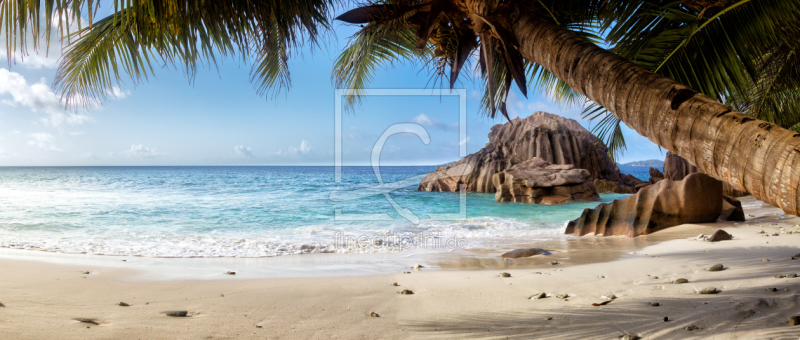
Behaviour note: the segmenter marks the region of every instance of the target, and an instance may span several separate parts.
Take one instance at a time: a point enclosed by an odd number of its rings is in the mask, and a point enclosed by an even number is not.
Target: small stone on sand
[[[637,340],[641,339],[638,335],[630,334],[626,334],[618,337],[622,340]]]
[[[776,292],[779,290],[776,288],[767,288],[767,291],[772,292]]]
[[[661,305],[657,302],[654,302],[649,305],[656,307]]]
[[[410,290],[406,289],[404,290],[402,290],[398,292],[399,294],[404,295],[410,295],[414,294],[414,292]]]
[[[699,327],[694,325],[692,325],[685,327],[685,330],[688,331],[693,331],[699,329]]]
[[[715,264],[705,270],[707,271],[722,271],[724,268],[722,264]]]
[[[546,317],[545,320],[548,321],[554,319],[551,317]]]
[[[236,275],[236,272],[230,271],[229,271],[224,274],[231,275]]]
[[[678,279],[677,279],[672,283],[677,284],[682,284],[690,282],[686,279],[684,278],[680,278]]]
[[[567,294],[560,294],[562,295],[558,295],[557,298],[562,299],[566,299],[570,296]]]
[[[130,305],[124,302],[120,302],[119,301],[118,306],[126,307],[130,306]]]
[[[791,316],[793,317],[789,317],[788,320],[790,325],[800,325],[800,316]]]
[[[374,318],[380,317],[380,315],[374,312],[372,312],[371,311],[370,316]]]
[[[498,275],[501,277],[508,278],[506,277],[511,277],[511,274],[506,272],[502,272]]]
[[[415,270],[420,270],[421,268],[425,268],[424,267],[418,264],[415,265],[411,268]]]
[[[557,261],[554,261],[547,263],[552,266],[560,264],[561,263]]]
[[[762,262],[769,262],[769,259],[763,259]]]
[[[172,317],[186,317],[188,313],[187,311],[170,311],[172,312],[167,312],[166,315]]]
[[[714,287],[706,287],[699,291],[699,294],[717,294],[719,291]]]
[[[786,278],[784,277],[786,276],[779,274],[774,277],[776,278]]]
[[[787,278],[796,278],[797,276],[797,274],[795,273],[791,274],[786,275]]]
[[[605,294],[601,296],[602,299],[607,300],[613,300],[617,298],[614,294]]]
[[[82,323],[87,323],[95,325],[99,325],[99,324],[96,320],[92,319],[82,318],[78,318],[80,319],[75,319],[78,321]]]
[[[545,298],[546,298],[546,293],[542,292],[542,293],[535,294],[528,299],[535,300]]]

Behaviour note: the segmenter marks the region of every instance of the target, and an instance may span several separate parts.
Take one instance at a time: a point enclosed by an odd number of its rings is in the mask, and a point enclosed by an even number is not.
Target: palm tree
[[[598,46],[584,37],[592,24],[608,25],[614,20],[627,24],[624,14],[635,17],[638,10],[654,2],[640,1],[564,1],[545,6],[543,2],[520,2],[477,0],[433,0],[429,1],[397,1],[376,3],[347,12],[337,19],[356,24],[367,24],[362,31],[379,32],[380,27],[390,27],[389,31],[411,30],[416,34],[416,44],[410,46],[389,36],[379,38],[393,41],[395,50],[434,51],[434,56],[447,60],[452,87],[469,54],[477,47],[490,99],[490,116],[495,112],[494,97],[502,87],[507,92],[512,80],[526,93],[524,69],[526,61],[547,71],[577,93],[610,111],[614,116],[655,143],[682,156],[698,166],[701,171],[727,183],[736,189],[749,192],[759,199],[777,206],[792,214],[798,214],[800,203],[797,193],[800,182],[800,134],[743,114],[690,87],[633,63],[621,56]],[[745,32],[739,41],[756,41],[757,37],[777,36],[781,22],[791,22],[797,14],[798,1],[765,1],[757,2],[761,14],[769,14],[758,28],[760,32]],[[724,69],[709,68],[710,75],[695,75],[696,78],[713,77],[709,82],[724,90],[724,82],[746,83],[746,79],[731,79]],[[726,12],[749,2],[702,1],[684,1],[708,10],[720,4]],[[352,74],[339,78],[344,85],[359,77]],[[756,44],[739,46],[740,53],[746,48],[758,49]],[[704,25],[718,26],[717,16]],[[360,59],[352,59],[349,63],[356,67]],[[505,111],[502,101],[496,107],[501,112]],[[727,93],[723,91],[707,91],[713,93]]]
[[[738,1],[734,2],[702,1],[647,1],[640,5],[614,7],[613,20],[605,26],[606,43],[612,46],[611,50],[648,70],[664,75],[725,103],[746,114],[799,132],[797,125],[800,120],[800,92],[800,63],[796,53],[798,42],[794,37],[800,36],[800,19],[776,17],[775,3],[768,1]],[[622,152],[625,146],[620,127],[621,121],[601,106],[590,104],[584,111],[585,118],[600,121],[592,129],[608,146],[611,157]],[[554,99],[562,105],[585,99],[572,91],[555,93]]]
[[[605,26],[651,1],[600,0],[526,1],[494,0],[379,0],[341,15],[340,20],[364,26],[340,59],[334,77],[338,84],[364,84],[369,78],[369,70],[385,59],[422,58],[453,87],[474,49],[478,51],[478,62],[485,80],[489,114],[505,113],[505,99],[513,82],[526,95],[528,72],[537,72],[539,79],[559,79],[568,88],[610,111],[613,115],[655,143],[688,159],[704,172],[796,216],[800,207],[800,134],[738,112],[702,92],[636,64],[593,43],[593,28]],[[253,79],[259,91],[289,86],[285,58],[306,39],[312,42],[328,27],[327,16],[335,0],[276,0],[259,2],[227,1],[115,1],[115,14],[94,23],[92,15],[96,3],[88,0],[47,0],[43,1],[0,0],[0,24],[10,36],[24,36],[27,30],[39,34],[40,7],[44,6],[46,18],[87,13],[91,26],[65,36],[75,39],[67,47],[57,78],[58,89],[72,101],[102,99],[114,81],[120,81],[120,68],[137,79],[148,77],[153,59],[172,66],[184,61],[186,74],[193,75],[197,63],[238,52],[243,59],[254,58]],[[798,13],[798,0],[761,0],[756,3],[771,15],[759,29],[761,37],[777,35],[781,21],[790,22]],[[684,0],[691,5],[712,8],[718,3],[729,9],[751,2]],[[9,51],[25,41],[6,39]],[[51,21],[45,20],[45,32],[49,32]]]

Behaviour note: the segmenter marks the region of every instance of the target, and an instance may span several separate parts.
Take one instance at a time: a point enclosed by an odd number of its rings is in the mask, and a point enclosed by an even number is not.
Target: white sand
[[[6,253],[0,261],[0,321],[0,339],[184,339],[295,338],[314,339],[437,338],[614,339],[625,333],[639,334],[644,339],[800,339],[800,326],[788,326],[787,317],[800,314],[800,278],[775,278],[776,274],[800,273],[800,260],[791,260],[792,255],[800,253],[800,233],[767,237],[757,233],[763,224],[765,232],[797,231],[798,218],[776,218],[777,209],[757,209],[757,217],[743,224],[723,223],[674,227],[658,234],[683,237],[639,249],[644,239],[582,237],[582,243],[602,242],[593,249],[555,247],[557,255],[517,261],[525,265],[504,262],[512,278],[497,277],[500,270],[424,270],[392,274],[357,276],[249,279],[242,271],[235,276],[199,277],[203,280],[153,279],[146,269],[100,266],[96,256],[83,255],[84,265],[66,261],[14,258]],[[485,267],[483,260],[497,264],[497,250],[459,260],[430,257],[428,262],[440,267]],[[720,227],[733,234],[736,239],[712,244],[684,237]],[[589,262],[584,253],[605,261],[637,248],[637,252],[615,261],[574,265]],[[607,292],[619,297],[606,306],[594,307]],[[191,317],[175,318],[162,314],[171,310],[188,310]],[[699,295],[695,292],[710,285],[722,291],[715,295]],[[151,271],[180,270],[178,266],[162,266],[154,261]],[[719,262],[727,268],[720,272],[708,272],[703,269]],[[546,291],[548,298],[529,301],[529,295]],[[81,323],[74,318],[95,318],[101,325]],[[556,258],[563,263],[557,266],[542,265]],[[671,281],[685,277],[690,283],[677,285]],[[411,289],[414,295],[397,295],[400,289]],[[554,297],[560,294],[569,294],[567,301]],[[688,325],[699,326],[699,330],[685,331]],[[389,266],[407,261],[379,262]],[[379,313],[379,318],[368,317],[371,312]],[[122,300],[131,307],[116,306]]]

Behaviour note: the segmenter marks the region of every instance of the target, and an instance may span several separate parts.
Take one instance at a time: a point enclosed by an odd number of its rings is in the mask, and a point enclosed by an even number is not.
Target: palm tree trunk
[[[702,172],[727,183],[737,189],[749,192],[758,199],[781,208],[787,213],[797,215],[800,204],[798,193],[800,182],[800,134],[743,114],[669,78],[653,73],[583,39],[574,33],[533,15],[524,15],[513,21],[513,30],[519,42],[519,50],[526,59],[537,62],[573,88],[613,113],[630,127],[660,146],[680,155],[696,165]]]

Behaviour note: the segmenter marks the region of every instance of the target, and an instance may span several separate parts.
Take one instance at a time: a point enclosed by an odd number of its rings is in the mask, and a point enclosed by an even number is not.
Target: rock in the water
[[[425,268],[424,267],[418,264],[415,265],[411,268],[415,270],[420,270],[421,268]]]
[[[631,194],[636,192],[637,188],[632,188],[621,183],[617,182],[600,179],[596,179],[594,182],[595,187],[598,193],[612,193]]]
[[[506,272],[502,272],[498,275],[501,277],[508,278],[506,277],[511,277],[511,274]]]
[[[124,302],[120,302],[119,301],[118,306],[126,307],[130,306],[130,305]]]
[[[618,235],[626,235],[632,237],[649,234],[662,229],[686,223],[706,223],[716,221],[722,209],[721,182],[701,173],[691,174],[681,181],[662,180],[651,186],[642,189],[634,195],[605,204],[601,204],[594,209],[585,209],[579,219],[568,222],[566,233],[580,236],[591,234],[607,236]]]
[[[380,315],[374,312],[372,312],[371,311],[370,316],[374,318],[380,317]]]
[[[187,311],[169,311],[171,312],[167,312],[166,315],[172,317],[185,317],[189,314],[188,313]]]
[[[555,165],[537,157],[522,163],[517,164],[501,172],[495,173],[492,179],[496,189],[495,200],[499,202],[512,202],[533,203],[549,205],[565,204],[572,200],[592,201],[600,199],[590,178],[590,172],[584,169],[578,169],[573,165]]]
[[[402,290],[398,292],[399,294],[404,295],[410,295],[414,294],[414,292],[410,290],[406,289],[404,290]]]
[[[657,168],[651,167],[650,166],[649,171],[650,178],[656,180],[650,182],[654,185],[657,181],[665,178],[664,174],[659,170]]]
[[[788,321],[790,325],[800,325],[800,316],[793,316],[788,318]]]
[[[543,291],[542,293],[536,294],[530,297],[529,299],[535,300],[539,299],[546,298],[546,295]]]
[[[518,258],[529,257],[539,255],[549,255],[551,253],[543,249],[535,248],[524,248],[522,249],[518,249],[507,252],[501,255],[502,258]]]
[[[697,293],[701,294],[717,294],[719,291],[714,287],[707,287],[705,288],[704,288]]]
[[[684,278],[680,278],[678,279],[677,279],[672,283],[677,284],[682,284],[690,282],[686,279]]]
[[[706,271],[722,271],[724,268],[725,267],[721,264],[715,264],[710,267],[707,268]]]
[[[716,242],[728,240],[732,240],[732,237],[733,236],[721,229],[719,229],[711,235],[712,236],[707,239],[707,241],[712,242]]]
[[[469,192],[483,192],[492,193],[497,191],[492,179],[494,175],[510,168],[515,165],[538,157],[554,164],[563,165],[573,165],[577,168],[588,170],[591,180],[602,179],[623,184],[632,187],[641,181],[621,173],[615,163],[608,157],[606,148],[596,142],[596,138],[576,121],[545,112],[535,112],[524,119],[516,118],[511,122],[502,125],[498,124],[492,127],[489,137],[489,142],[480,150],[450,165],[439,167],[421,180],[418,191],[449,192],[458,191],[460,187]]]
[[[740,201],[734,198],[727,196],[723,195],[722,210],[719,219],[725,221],[734,221],[741,222],[746,221],[745,215]]]

